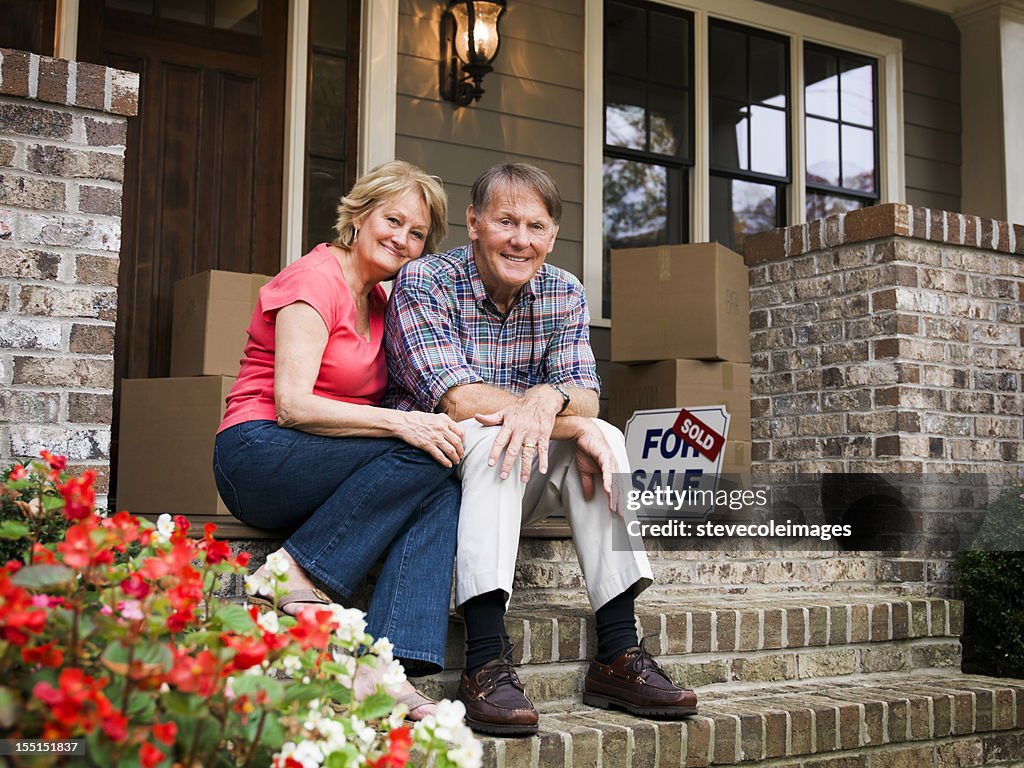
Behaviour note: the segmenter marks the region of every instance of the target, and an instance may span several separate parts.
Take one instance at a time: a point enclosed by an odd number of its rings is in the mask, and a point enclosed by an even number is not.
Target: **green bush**
[[[1024,677],[1024,552],[1019,544],[1024,540],[1024,483],[1017,482],[1001,494],[990,506],[985,520],[971,549],[960,554],[956,564],[958,586],[965,606],[964,651],[964,671],[1010,677]]]

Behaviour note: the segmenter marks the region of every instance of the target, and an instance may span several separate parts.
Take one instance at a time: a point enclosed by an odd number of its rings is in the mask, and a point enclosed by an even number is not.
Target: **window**
[[[308,97],[307,101],[306,164],[302,253],[306,253],[319,243],[334,240],[338,201],[356,179],[355,160],[357,127],[355,106],[358,90],[358,57],[359,3],[354,0],[311,0],[309,10]]]
[[[710,211],[711,239],[741,251],[744,235],[779,226],[785,222],[785,190],[790,180],[789,141],[789,88],[788,41],[784,38],[750,28],[712,20],[709,31],[710,164]]]
[[[876,105],[877,101],[877,64],[874,60],[807,43],[804,56],[807,216],[810,220],[875,204],[879,200],[877,175],[878,153]]]
[[[693,164],[691,40],[692,22],[690,14],[640,2],[607,2],[605,14],[604,125],[603,190],[604,231],[603,254],[603,315],[610,316],[610,249],[686,242],[688,237],[689,191],[689,170]]]
[[[609,249],[615,248],[716,240],[740,252],[749,234],[871,204],[903,200],[902,42],[898,39],[751,0],[609,0],[587,6],[584,153],[584,279],[596,325],[608,321],[610,301]]]

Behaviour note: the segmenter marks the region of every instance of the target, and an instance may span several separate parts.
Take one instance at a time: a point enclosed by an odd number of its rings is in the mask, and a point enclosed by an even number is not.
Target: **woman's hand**
[[[445,467],[452,467],[461,460],[464,450],[464,434],[462,428],[446,414],[440,413],[436,414],[416,411],[401,412],[401,418],[395,435],[409,444],[426,452]]]

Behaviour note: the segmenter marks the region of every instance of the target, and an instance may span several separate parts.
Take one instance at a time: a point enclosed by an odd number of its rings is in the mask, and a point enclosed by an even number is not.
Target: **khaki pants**
[[[465,432],[465,454],[459,469],[462,480],[462,500],[458,532],[456,604],[498,589],[511,596],[521,528],[561,510],[571,526],[575,548],[586,582],[591,605],[594,611],[635,584],[637,594],[652,583],[652,572],[641,540],[627,537],[625,525],[635,515],[627,511],[625,520],[609,510],[608,498],[597,475],[595,494],[589,502],[584,499],[580,476],[575,464],[575,442],[571,440],[552,440],[549,447],[549,473],[542,476],[535,467],[528,484],[520,480],[518,465],[506,480],[499,479],[500,462],[492,468],[486,463],[499,428],[481,425],[471,418],[460,423]],[[622,432],[605,422],[594,419],[612,447],[622,473],[629,471]],[[621,551],[613,549],[613,539],[620,543]],[[632,549],[627,550],[621,543],[629,541]]]

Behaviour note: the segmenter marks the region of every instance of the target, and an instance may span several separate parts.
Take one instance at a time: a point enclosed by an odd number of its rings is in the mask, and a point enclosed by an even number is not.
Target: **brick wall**
[[[108,475],[121,206],[127,121],[138,110],[138,75],[90,64],[60,60],[0,48],[0,465],[7,466],[19,457],[36,456],[41,448],[67,454],[76,471],[89,465],[99,472],[98,490],[104,492]]]
[[[1019,476],[1024,468],[1024,397],[1021,378],[1024,365],[1024,226],[906,205],[889,204],[788,228],[769,231],[748,239],[746,251],[751,287],[752,405],[755,473],[921,473],[944,477],[974,473]],[[875,562],[881,580],[928,582],[927,592],[945,592],[951,577],[948,560]]]

